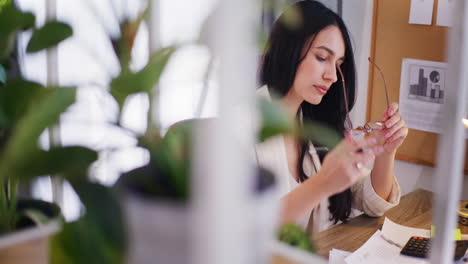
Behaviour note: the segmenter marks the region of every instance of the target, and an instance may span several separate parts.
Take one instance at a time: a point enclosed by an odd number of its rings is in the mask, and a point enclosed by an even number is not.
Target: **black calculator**
[[[415,257],[426,258],[430,247],[430,239],[428,238],[420,237],[416,236],[412,236],[408,241],[401,251],[401,254]],[[468,248],[468,240],[460,240],[456,242],[455,253],[455,260],[458,260],[464,256],[466,251]]]

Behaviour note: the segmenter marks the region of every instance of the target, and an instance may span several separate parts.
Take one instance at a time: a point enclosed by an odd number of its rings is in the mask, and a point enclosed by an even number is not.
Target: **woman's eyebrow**
[[[335,52],[329,48],[325,46],[318,46],[320,47],[316,47],[316,48],[325,50],[332,55],[335,55]],[[344,60],[344,56],[338,59],[343,60]]]

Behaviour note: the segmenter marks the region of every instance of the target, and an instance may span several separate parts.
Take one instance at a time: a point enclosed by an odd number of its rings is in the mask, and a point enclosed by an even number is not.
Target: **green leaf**
[[[116,195],[111,189],[101,185],[82,182],[71,182],[81,199],[85,207],[85,214],[78,221],[66,224],[61,233],[54,237],[52,241],[52,250],[51,263],[55,264],[62,263],[76,264],[87,263],[114,264],[124,263],[124,254],[126,250],[126,232],[123,220],[123,213]]]
[[[283,23],[289,28],[295,30],[293,29],[298,29],[299,27],[303,25],[304,21],[303,20],[302,13],[298,7],[294,6],[289,6],[284,12],[281,18]]]
[[[302,138],[306,138],[310,139],[324,147],[330,148],[330,150],[334,148],[342,139],[342,135],[338,133],[335,129],[331,128],[328,126],[315,122],[305,122],[296,132],[298,136]]]
[[[6,72],[3,66],[3,65],[0,64],[0,83],[5,84],[7,79]]]
[[[0,0],[0,13],[2,9],[7,7],[11,6],[12,2],[12,0]]]
[[[123,72],[111,82],[111,93],[118,103],[121,110],[127,97],[132,94],[142,92],[148,92],[154,88],[159,79],[171,56],[176,50],[175,46],[165,48],[161,49],[152,55],[147,65],[140,71],[135,73],[129,72]]]
[[[317,252],[315,248],[312,241],[310,239],[310,234],[309,234],[299,226],[296,224],[283,224],[278,231],[277,236],[279,240],[297,248],[305,250],[312,253]]]
[[[4,62],[11,54],[15,46],[15,42],[16,34],[14,33],[9,33],[11,34],[4,35],[0,35],[0,62]]]
[[[2,61],[10,55],[14,47],[15,40],[17,32],[21,30],[25,30],[33,27],[35,23],[35,17],[32,13],[28,12],[23,12],[16,7],[16,6],[12,4],[8,4],[5,6],[0,11],[0,62]]]
[[[23,180],[28,180],[35,176],[61,173],[65,176],[75,177],[77,174],[84,178],[86,175],[86,171],[92,163],[96,161],[98,157],[97,153],[94,151],[84,147],[74,146],[70,146],[66,147],[55,147],[48,151],[39,150],[28,155],[26,152],[20,163],[19,161],[14,168],[14,175],[18,175]]]
[[[310,122],[310,121],[302,123],[291,119],[286,110],[283,106],[273,101],[269,101],[262,98],[259,102],[261,112],[262,124],[259,130],[259,140],[262,142],[271,137],[281,134],[291,134],[302,139],[309,139],[320,144],[325,147],[332,149],[341,141],[342,135],[335,130],[326,125],[315,122]]]
[[[190,158],[191,148],[191,130],[195,123],[199,123],[204,121],[204,119],[198,120],[185,120],[172,125],[158,146],[151,151],[151,158],[158,168],[164,173],[168,181],[171,185],[171,189],[175,191],[174,198],[183,199],[188,199],[190,186],[189,185],[190,177],[189,175],[191,163]]]
[[[35,107],[28,109],[27,113],[20,119],[14,129],[5,149],[0,157],[0,179],[11,174],[9,169],[19,164],[29,155],[33,155],[37,149],[38,139],[41,133],[48,127],[54,124],[58,121],[60,116],[75,100],[76,88],[50,88],[42,101],[36,104]]]
[[[19,120],[25,113],[42,99],[41,96],[46,92],[46,88],[37,83],[27,81],[23,80],[10,80],[5,86],[0,89],[0,109],[2,120],[0,127],[11,126]]]
[[[27,46],[27,52],[36,52],[52,47],[56,45],[62,41],[72,36],[73,32],[72,28],[68,25],[64,23],[55,21],[46,23],[43,27],[34,31],[32,36]]]
[[[6,36],[16,32],[16,31],[28,29],[33,27],[35,23],[35,17],[32,13],[28,12],[23,12],[14,5],[10,5],[0,10],[0,36]]]
[[[259,137],[260,143],[271,137],[276,135],[289,133],[294,130],[294,123],[292,119],[288,115],[286,109],[277,103],[263,99],[259,101],[260,112],[261,111],[262,124],[259,130]]]

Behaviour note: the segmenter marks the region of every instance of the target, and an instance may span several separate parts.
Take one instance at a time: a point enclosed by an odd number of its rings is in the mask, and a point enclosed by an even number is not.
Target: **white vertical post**
[[[257,71],[256,32],[260,15],[257,1],[247,0],[237,0],[235,1],[220,1],[212,19],[209,21],[211,46],[219,66],[219,118],[214,121],[198,127],[194,137],[194,176],[192,180],[192,191],[194,215],[192,248],[193,252],[192,261],[197,264],[222,264],[254,263],[252,256],[251,234],[248,229],[251,225],[250,209],[253,185],[253,160],[247,155],[245,146],[253,146],[254,140],[253,131],[246,128],[247,120],[252,113],[255,100],[256,75]]]
[[[148,37],[150,53],[151,52],[153,52],[160,48],[161,46],[160,40],[161,36],[160,30],[161,20],[161,14],[160,9],[161,11],[160,4],[161,6],[160,0],[149,0],[148,2],[150,9],[150,14],[148,18],[148,22],[149,39]]]
[[[147,21],[148,29],[148,40],[149,54],[150,56],[160,48],[161,48],[161,12],[161,5],[160,0],[148,0],[148,4],[150,9],[150,13]],[[150,118],[149,122],[159,127],[160,119],[160,114],[161,109],[157,108],[160,106],[159,100],[160,102],[159,92],[155,93],[149,93],[149,100],[152,100],[152,104],[149,104],[150,108],[148,109]],[[152,108],[156,107],[156,109]]]
[[[47,62],[47,85],[53,86],[58,85],[59,81],[58,74],[58,51],[57,47],[53,47],[46,50]],[[57,16],[57,0],[46,0],[46,21],[55,20]]]
[[[454,229],[456,228],[457,216],[456,211],[461,190],[465,149],[464,128],[462,123],[462,119],[466,109],[468,96],[468,3],[465,1],[455,1],[454,18],[455,23],[451,30],[448,45],[449,65],[447,83],[444,96],[444,132],[440,135],[437,154],[437,161],[436,176],[433,181],[435,192],[434,210],[433,219],[436,229],[436,234],[432,243],[430,255],[430,262],[434,264],[444,264],[453,263],[454,243]]]
[[[58,71],[58,47],[48,48],[46,52],[47,74],[47,81],[46,79],[47,86],[58,86],[59,82]],[[53,199],[58,205],[63,206],[63,184],[62,180],[58,178],[51,175],[51,179]],[[57,0],[46,0],[46,21],[55,20],[57,16]],[[52,146],[61,144],[60,129],[58,125],[57,126],[49,128],[49,145]]]

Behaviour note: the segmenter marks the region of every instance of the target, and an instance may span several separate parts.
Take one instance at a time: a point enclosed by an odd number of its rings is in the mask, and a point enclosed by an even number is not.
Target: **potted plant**
[[[127,259],[132,263],[143,263],[139,259],[141,249],[145,249],[143,245],[149,245],[148,250],[152,257],[158,249],[167,254],[169,258],[181,256],[181,259],[171,259],[163,260],[163,255],[158,255],[159,261],[167,263],[175,263],[186,262],[187,232],[190,177],[190,138],[191,128],[199,122],[209,122],[209,120],[184,122],[177,124],[163,137],[151,119],[152,110],[155,106],[150,106],[147,121],[147,130],[143,133],[134,135],[138,140],[138,146],[147,150],[150,155],[150,161],[144,166],[124,174],[119,181],[117,193],[113,189],[88,181],[86,177],[86,167],[98,158],[95,152],[82,147],[55,147],[45,151],[37,147],[38,138],[42,131],[58,120],[59,116],[74,100],[74,89],[48,89],[32,82],[7,80],[5,93],[12,93],[11,97],[4,97],[0,93],[0,110],[3,105],[24,106],[17,119],[5,126],[5,132],[0,141],[0,179],[30,179],[35,176],[60,172],[68,179],[75,189],[85,207],[85,212],[78,221],[65,224],[62,231],[52,240],[52,263],[123,263],[127,252]],[[120,64],[120,73],[111,82],[109,91],[119,106],[119,114],[115,126],[128,130],[121,125],[120,119],[127,97],[136,93],[146,93],[150,99],[156,92],[155,88],[166,65],[177,47],[173,46],[160,49],[150,56],[148,63],[141,70],[133,71],[130,66],[133,45],[137,32],[149,9],[133,20],[127,19],[120,22],[120,35],[110,38],[114,53]],[[261,140],[277,134],[291,131],[292,127],[287,115],[269,102],[260,102],[263,121],[259,135]],[[4,27],[0,27],[0,46],[13,47],[10,33],[33,27],[33,23],[29,21],[32,14],[24,13],[12,6],[3,13],[5,22],[19,21],[8,34],[3,34]],[[257,184],[251,188],[260,197],[273,189],[273,178],[271,174],[259,169]],[[45,26],[34,32],[46,32],[50,37],[40,42],[39,48],[30,48],[31,52],[50,47],[50,38],[55,38],[55,44],[65,37],[54,33],[61,32]],[[153,224],[162,224],[162,230],[171,235],[174,244],[160,234],[148,232],[161,230]],[[44,96],[38,99],[30,94],[31,87],[39,87],[37,93]],[[11,12],[15,12],[22,19],[11,19]],[[182,248],[183,252],[172,253],[164,249],[173,249],[177,250]],[[172,224],[178,230],[172,232],[168,224]],[[35,39],[44,39],[33,35],[31,42]],[[258,202],[257,208],[266,203]],[[18,89],[11,89],[7,87],[21,87]],[[273,211],[270,207],[264,211]],[[148,238],[157,240],[144,241]],[[158,217],[169,217],[162,220]],[[5,99],[15,97],[10,101]],[[141,245],[138,239],[143,239]],[[309,131],[317,132],[314,128]],[[2,116],[0,111],[0,125]]]
[[[40,28],[35,28],[35,16],[31,13],[20,11],[12,1],[2,1],[0,8],[0,74],[0,263],[29,263],[33,260],[37,263],[49,263],[48,237],[60,230],[61,220],[60,211],[57,205],[42,201],[27,199],[20,199],[17,193],[18,183],[26,183],[41,175],[49,175],[60,174],[75,181],[76,175],[86,175],[86,171],[89,165],[97,159],[97,153],[87,148],[76,146],[50,146],[47,150],[39,148],[39,137],[48,128],[56,124],[62,114],[75,100],[76,88],[66,87],[45,87],[40,84],[23,79],[16,58],[15,42],[18,32],[32,29],[32,36],[27,47],[27,52],[37,52],[55,46],[73,34],[69,25],[56,21],[50,21]]]
[[[115,125],[121,127],[120,116],[125,107],[125,101],[131,95],[137,93],[146,93],[149,99],[150,109],[146,120],[147,128],[143,134],[134,134],[140,148],[146,149],[150,157],[148,163],[141,167],[130,171],[121,176],[116,186],[120,196],[128,238],[127,262],[132,263],[148,263],[153,261],[155,255],[160,263],[188,263],[189,246],[190,200],[191,135],[193,127],[205,122],[210,122],[210,119],[184,121],[173,125],[165,135],[161,136],[160,131],[151,119],[153,104],[152,96],[157,93],[157,84],[168,62],[178,47],[173,46],[160,49],[151,55],[148,64],[137,72],[131,71],[129,65],[136,33],[147,12],[145,12],[134,20],[125,20],[120,23],[121,37],[111,39],[115,55],[120,63],[121,73],[110,82],[110,92],[119,106],[119,117]],[[299,134],[317,135],[318,125],[304,124],[296,128],[286,113],[276,104],[262,100],[259,104],[262,120],[259,132],[259,139],[264,140],[275,135],[295,131]],[[262,215],[276,213],[274,207],[279,203],[271,198],[274,187],[274,176],[259,167],[257,175],[257,184],[251,188],[255,196],[253,214],[258,213],[254,218],[261,219]],[[319,135],[325,145],[329,145],[337,142],[338,135],[332,131],[327,136]],[[262,226],[274,227],[274,216],[266,220],[272,224],[268,225],[264,222],[252,227],[255,232]],[[261,233],[274,237],[274,232],[268,228]]]

